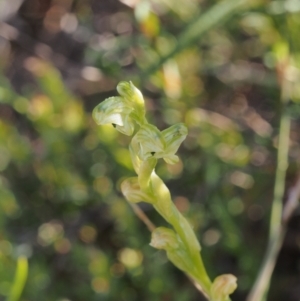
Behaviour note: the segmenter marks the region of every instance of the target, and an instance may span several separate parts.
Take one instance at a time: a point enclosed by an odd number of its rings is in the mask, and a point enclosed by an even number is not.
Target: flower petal
[[[179,123],[170,127],[163,131],[162,130],[162,134],[166,142],[166,153],[174,155],[177,151],[180,145],[185,139],[188,133],[187,126],[183,123]]]
[[[123,194],[128,201],[133,203],[137,203],[142,201],[150,203],[155,203],[155,200],[148,194],[142,191],[141,191],[137,177],[132,177],[123,181],[121,185],[121,190]]]
[[[140,105],[144,106],[144,101],[143,96],[139,89],[136,88],[131,81],[127,82],[123,82],[125,81],[118,83],[117,89],[118,93],[123,97],[124,97],[127,102],[132,105],[132,104],[135,105],[141,106]]]
[[[157,227],[152,233],[150,245],[151,246],[157,249],[161,249],[168,250],[177,249],[179,246],[178,238],[176,234],[173,230],[163,227]]]
[[[197,271],[195,269],[195,265],[181,241],[177,235],[173,230],[164,227],[160,227],[155,229],[152,233],[152,237],[150,245],[155,248],[159,249],[163,249],[165,250],[170,261],[176,266],[183,271],[193,275],[197,274]]]
[[[110,97],[95,107],[93,111],[93,117],[97,124],[100,125],[111,123],[113,123],[121,126],[123,125],[123,121],[121,115],[126,107],[121,97]]]
[[[212,284],[211,289],[211,295],[212,299],[218,301],[227,300],[229,295],[233,293],[237,287],[237,279],[234,275],[230,274],[224,274],[215,278],[215,279]]]
[[[127,105],[133,109],[132,112],[131,116],[135,121],[140,126],[146,123],[145,114],[145,108],[143,96],[141,92],[135,87],[131,81],[129,82],[120,82],[117,87],[117,89],[119,93],[127,104]]]
[[[152,156],[155,156],[156,158],[160,158],[163,156],[165,148],[165,143],[162,136],[160,131],[155,126],[148,124],[144,125],[143,125],[134,137],[134,143],[137,143],[140,147],[139,156],[143,161],[146,160]]]
[[[133,108],[127,105],[123,98],[119,97],[110,97],[94,108],[93,113],[93,117],[97,124],[101,125],[106,124],[112,124],[116,125],[116,129],[122,133],[128,135],[132,135],[134,128],[134,122],[131,117],[131,113]]]
[[[174,164],[179,162],[179,157],[177,155],[173,155],[169,154],[171,155],[167,155],[162,158],[164,159],[166,163],[170,164]]]
[[[124,123],[123,126],[117,125],[116,128],[117,130],[126,135],[131,136],[133,134],[134,130],[134,122],[130,115],[125,115],[123,121],[124,119]]]

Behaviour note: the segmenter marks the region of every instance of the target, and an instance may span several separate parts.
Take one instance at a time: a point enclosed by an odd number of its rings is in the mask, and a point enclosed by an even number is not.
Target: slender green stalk
[[[17,301],[19,300],[25,285],[28,273],[28,262],[26,257],[22,256],[21,255],[18,259],[16,272],[13,284],[9,295],[6,300],[7,301]]]
[[[288,165],[289,136],[290,130],[290,118],[285,108],[285,106],[288,100],[288,82],[284,80],[281,99],[283,104],[283,108],[280,120],[280,124],[278,144],[277,165],[275,179],[273,203],[272,204],[270,222],[268,246],[265,254],[264,259],[257,278],[253,287],[246,301],[265,301],[268,293],[271,278],[284,237],[286,231],[285,226],[282,222],[283,205],[283,201],[285,186],[285,178]]]
[[[280,233],[281,229],[281,224],[283,204],[283,199],[285,187],[285,180],[286,172],[288,165],[289,136],[290,128],[290,117],[285,113],[283,113],[281,119],[280,125],[278,153],[277,165],[275,182],[274,193],[274,197],[271,214],[270,225],[270,233],[269,231],[270,241],[277,237]]]

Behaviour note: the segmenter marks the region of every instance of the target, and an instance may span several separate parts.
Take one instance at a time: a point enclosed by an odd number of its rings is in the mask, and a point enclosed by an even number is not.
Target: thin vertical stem
[[[136,215],[147,227],[150,232],[152,232],[154,231],[156,227],[148,217],[140,208],[139,206],[133,203],[129,202],[128,202],[131,207]]]
[[[262,265],[255,283],[246,301],[265,301],[268,293],[271,278],[276,262],[280,250],[282,245],[286,230],[282,222],[283,202],[285,187],[285,178],[288,165],[289,138],[290,128],[290,117],[286,111],[285,106],[288,100],[288,82],[285,78],[283,81],[281,98],[283,106],[280,122],[278,145],[277,164],[274,189],[274,194],[271,211],[268,246],[267,248]]]
[[[271,213],[270,226],[270,230],[269,234],[271,241],[279,234],[281,227],[282,214],[283,202],[282,202],[284,194],[285,186],[285,180],[286,172],[288,165],[288,158],[289,140],[290,124],[290,120],[289,116],[285,113],[283,113],[281,118],[280,127],[278,146],[278,153],[276,174],[275,181],[274,194],[274,198]]]

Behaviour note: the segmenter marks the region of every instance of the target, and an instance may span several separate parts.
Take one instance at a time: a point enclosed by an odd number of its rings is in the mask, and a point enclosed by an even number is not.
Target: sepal
[[[138,155],[143,162],[149,158],[154,157],[158,159],[163,158],[167,163],[172,164],[177,163],[179,159],[175,154],[183,140],[186,138],[188,132],[185,124],[181,123],[172,126],[161,132],[158,129],[158,128],[150,124],[143,125],[134,137],[132,142],[138,150]]]
[[[130,82],[120,82],[117,87],[120,97],[111,97],[97,105],[93,111],[93,117],[98,125],[108,124],[110,123],[114,125],[118,131],[126,135],[132,135],[134,131],[136,124],[141,125],[146,122],[145,117],[145,113],[144,100],[142,95],[140,91]]]
[[[173,164],[178,162],[179,161],[178,156],[175,155],[176,151],[177,152],[180,145],[185,139],[188,133],[187,126],[183,123],[179,123],[170,127],[163,131],[162,132],[163,137],[166,143],[166,147],[164,159],[168,164]]]
[[[215,278],[215,279],[212,284],[211,289],[211,297],[212,301],[225,301],[229,300],[229,295],[233,293],[237,287],[237,279],[234,275],[230,274],[224,274]]]
[[[155,248],[165,250],[168,258],[171,262],[181,270],[189,274],[195,275],[196,271],[193,262],[192,262],[188,253],[186,250],[184,245],[178,236],[173,230],[163,227],[159,227],[152,232],[152,236],[150,245]]]
[[[179,245],[178,239],[176,234],[173,230],[163,227],[157,227],[152,233],[152,235],[150,245],[151,246],[157,249],[172,250],[176,249],[180,246]]]
[[[128,101],[128,103],[132,103],[136,106],[144,106],[144,101],[143,96],[139,89],[136,88],[131,81],[127,82],[123,81],[124,82],[120,82],[117,86],[117,90],[120,95],[125,98],[126,101]]]
[[[124,101],[121,97],[110,97],[95,107],[93,111],[93,117],[95,121],[98,125],[111,124],[115,126],[117,130],[124,134],[129,136],[133,134],[134,128],[134,121],[130,115],[133,110],[133,108],[128,105]]]
[[[145,117],[145,106],[143,96],[139,89],[136,88],[131,81],[127,82],[120,82],[117,87],[117,90],[124,100],[129,106],[133,108],[132,113],[131,112],[132,117],[136,122],[140,126],[146,122]]]
[[[157,159],[153,157],[146,159],[146,161],[141,162],[138,174],[138,178],[140,186],[143,191],[150,191],[152,188],[150,184],[151,182],[151,176],[153,175],[155,167],[157,163]]]
[[[123,181],[121,185],[121,190],[123,194],[128,201],[133,203],[137,203],[142,201],[154,204],[155,200],[152,195],[141,191],[139,183],[137,177],[132,177]]]
[[[163,156],[165,147],[165,143],[163,137],[157,127],[154,126],[150,124],[144,124],[140,129],[134,137],[132,143],[138,146],[138,155],[142,161],[146,161],[148,158],[153,157],[160,158]]]

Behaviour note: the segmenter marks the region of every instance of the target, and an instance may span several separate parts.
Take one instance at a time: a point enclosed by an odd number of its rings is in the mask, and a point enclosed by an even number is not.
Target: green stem
[[[290,128],[290,118],[287,113],[283,113],[280,124],[278,155],[276,175],[275,182],[274,194],[274,198],[272,207],[270,223],[270,230],[269,234],[270,236],[270,240],[272,240],[278,236],[281,229],[282,210],[283,206],[282,200],[284,195],[285,185],[285,180],[286,172],[288,165],[289,136]]]
[[[167,222],[171,224],[179,236],[189,254],[190,258],[194,264],[197,272],[196,274],[190,274],[201,286],[205,294],[209,296],[210,294],[211,281],[207,273],[200,254],[200,246],[196,236],[192,228],[186,219],[178,210],[174,203],[170,203],[171,207],[172,215],[167,216],[163,210],[159,206],[153,205],[156,210]],[[160,200],[157,202],[162,203],[169,200]]]
[[[285,186],[285,178],[288,165],[289,136],[290,130],[290,118],[284,107],[288,100],[287,94],[288,96],[287,82],[284,82],[282,90],[282,95],[283,109],[280,121],[278,146],[277,165],[275,179],[274,194],[271,212],[270,224],[268,245],[260,271],[253,287],[246,301],[262,301],[266,300],[269,288],[271,278],[281,246],[282,246],[283,240],[285,233],[285,227],[282,223],[283,201]]]
[[[171,224],[178,234],[189,253],[189,255],[195,266],[197,271],[197,276],[196,278],[198,282],[202,287],[206,294],[209,294],[211,283],[204,266],[200,253],[200,245],[194,232],[188,221],[185,218],[178,210],[172,201],[169,190],[161,179],[156,175],[154,171],[157,161],[154,157],[149,159],[141,163],[138,177],[141,190],[147,193],[151,193],[157,200],[154,206],[156,210],[167,222]]]
[[[197,268],[198,273],[199,273],[197,278],[196,279],[203,289],[203,290],[209,297],[210,293],[210,290],[212,283],[206,271],[202,258],[200,254],[197,255],[199,256],[193,256],[193,260]]]
[[[191,226],[184,216],[179,212],[176,206],[172,202],[172,210],[175,214],[173,219],[169,221],[172,225],[189,251],[191,258],[197,268],[198,274],[197,280],[202,286],[204,291],[209,295],[211,285],[211,281],[207,273],[200,254],[200,246],[197,238]]]
[[[283,240],[285,233],[285,229],[279,233],[277,237],[271,241],[269,241],[268,245],[259,274],[255,283],[246,301],[262,301],[266,300],[269,288],[271,278],[281,246],[282,246]]]
[[[18,258],[16,272],[13,284],[11,290],[10,294],[7,298],[6,301],[18,301],[20,298],[25,285],[28,273],[28,262],[26,257],[22,256]]]

